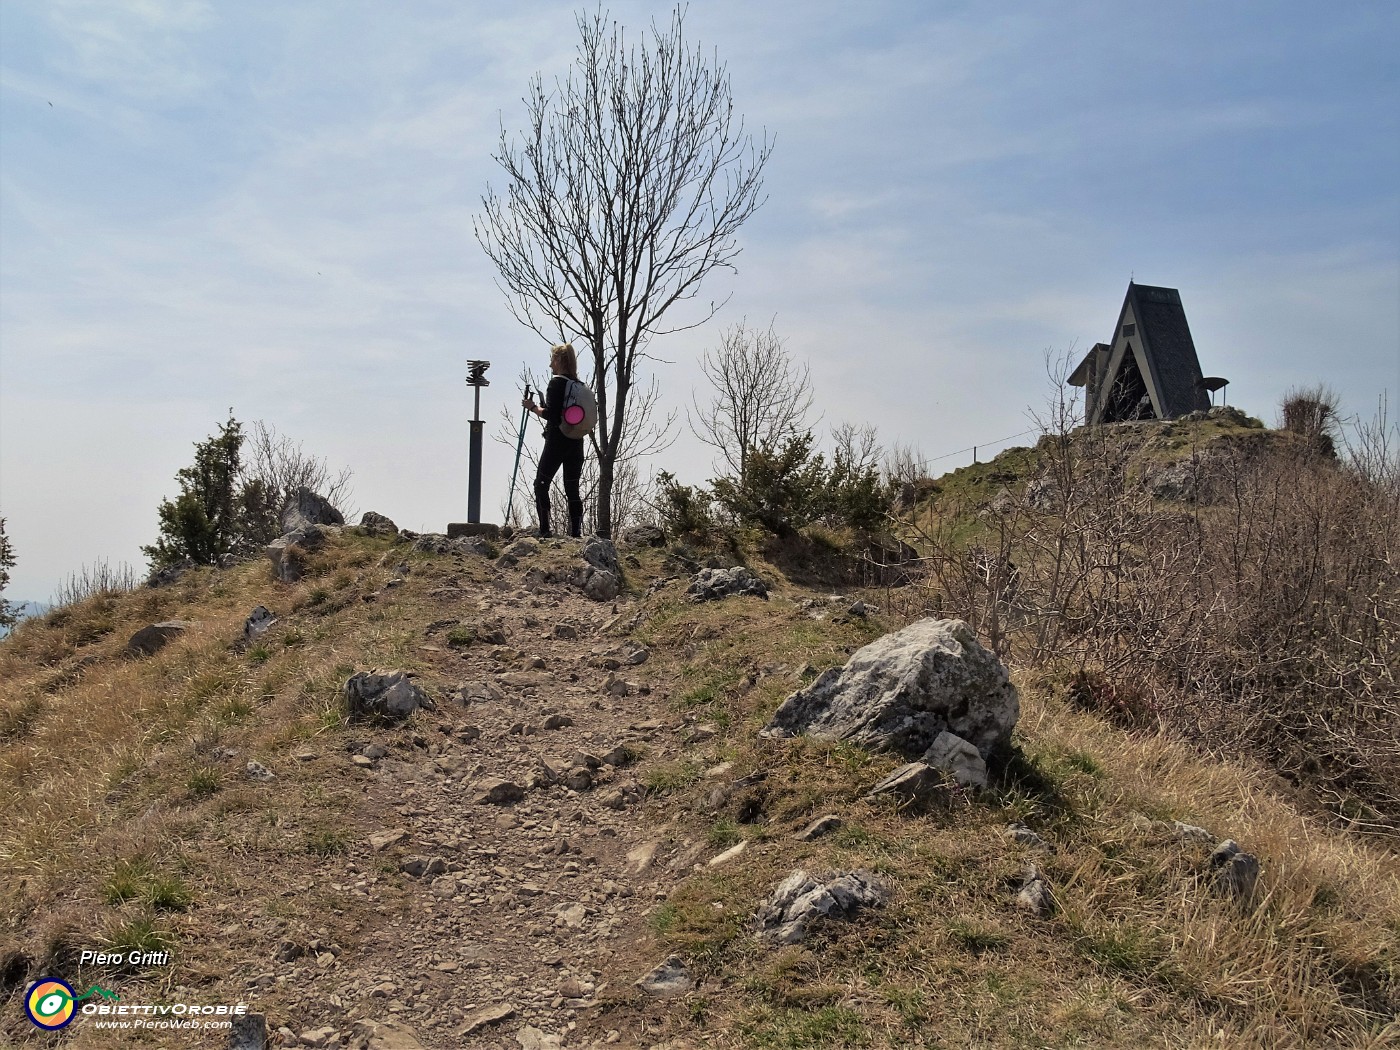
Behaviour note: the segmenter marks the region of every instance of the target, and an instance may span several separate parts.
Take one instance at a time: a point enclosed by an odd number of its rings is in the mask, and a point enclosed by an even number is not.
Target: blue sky
[[[683,410],[700,379],[696,361],[726,323],[774,319],[792,355],[809,363],[824,423],[875,422],[885,443],[915,444],[930,458],[1024,430],[1047,394],[1043,352],[1086,348],[1110,333],[1129,278],[1180,288],[1205,372],[1231,378],[1230,400],[1271,422],[1287,387],[1327,379],[1354,413],[1400,393],[1400,12],[1395,3],[791,3],[718,0],[691,5],[686,32],[728,62],[737,109],[776,139],[764,207],[744,229],[738,275],[715,274],[701,299],[732,297],[715,320],[655,344],[665,405]],[[9,596],[45,600],[68,571],[99,559],[138,564],[174,475],[227,412],[267,422],[355,475],[354,503],[422,531],[465,519],[466,359],[492,360],[488,410],[519,403],[511,382],[525,361],[539,368],[548,349],[511,319],[470,226],[488,180],[500,121],[518,128],[529,76],[562,74],[573,56],[575,7],[567,4],[394,3],[161,0],[4,0],[0,27],[0,507],[19,558]],[[710,456],[680,425],[678,442],[653,465],[694,483],[710,477]],[[510,451],[489,447],[484,510],[494,518],[508,480]],[[609,8],[629,28],[668,14],[666,5],[628,2]]]

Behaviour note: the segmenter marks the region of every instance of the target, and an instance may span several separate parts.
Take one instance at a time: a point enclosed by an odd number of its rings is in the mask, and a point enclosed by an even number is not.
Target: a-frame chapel
[[[1130,281],[1111,342],[1095,344],[1067,379],[1071,385],[1085,387],[1085,421],[1092,424],[1151,419],[1169,419],[1210,408],[1209,389],[1217,389],[1224,381],[1204,379],[1178,290],[1137,284]]]

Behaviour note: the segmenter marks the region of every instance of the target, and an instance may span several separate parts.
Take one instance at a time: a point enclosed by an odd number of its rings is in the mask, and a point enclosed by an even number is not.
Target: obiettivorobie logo
[[[69,1025],[76,1013],[76,1004],[95,996],[108,1000],[118,1000],[118,994],[100,986],[94,986],[79,996],[66,981],[56,977],[43,977],[30,986],[25,997],[25,1010],[33,1024],[44,1030],[57,1030]]]
[[[24,999],[25,1012],[35,1026],[46,1031],[55,1031],[67,1027],[79,1013],[89,1018],[95,1027],[122,1029],[230,1029],[234,1019],[248,1013],[248,1005],[242,1002],[231,1004],[203,1004],[183,1002],[152,1004],[121,1003],[118,993],[100,986],[93,986],[81,994],[76,993],[72,985],[60,977],[45,976],[28,986]]]

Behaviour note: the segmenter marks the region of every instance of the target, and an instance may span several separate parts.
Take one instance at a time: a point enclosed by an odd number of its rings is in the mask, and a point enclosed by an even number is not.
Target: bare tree
[[[917,445],[896,443],[884,456],[882,468],[883,476],[892,493],[895,512],[905,513],[913,509],[917,498],[919,482],[929,479],[929,460]]]
[[[787,352],[771,321],[766,331],[749,328],[744,320],[722,331],[718,349],[704,353],[700,366],[714,389],[714,395],[704,407],[697,402],[690,428],[700,440],[718,450],[717,469],[725,469],[741,483],[745,478],[749,454],[755,449],[774,449],[806,429],[806,418],[813,400],[808,366],[797,366]]]
[[[1400,492],[1400,423],[1389,419],[1387,394],[1383,392],[1378,399],[1376,412],[1370,420],[1355,418],[1343,438],[1347,464],[1359,475],[1374,485],[1383,487],[1393,493]]]
[[[616,468],[623,453],[643,435],[632,410],[638,368],[652,337],[703,323],[719,308],[712,302],[699,320],[667,329],[662,319],[675,304],[695,298],[705,277],[716,268],[734,269],[738,229],[761,204],[762,171],[772,150],[766,135],[757,145],[734,112],[726,67],[683,41],[683,10],[677,7],[666,26],[654,25],[641,46],[627,43],[623,29],[600,12],[578,18],[580,38],[574,67],[549,90],[537,74],[526,93],[527,127],[516,138],[502,127],[497,161],[505,175],[504,197],[488,187],[473,232],[496,267],[513,316],[548,340],[583,341],[593,356],[592,378],[600,419],[592,438],[598,458],[598,532],[612,533]]]
[[[872,472],[879,473],[880,462],[883,456],[883,449],[878,440],[878,429],[872,424],[860,424],[842,423],[832,429],[831,434],[835,460],[843,464],[853,473],[862,474]]]

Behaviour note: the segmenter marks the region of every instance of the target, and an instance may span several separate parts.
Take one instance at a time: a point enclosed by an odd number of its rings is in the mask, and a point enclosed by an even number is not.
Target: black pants
[[[584,441],[551,435],[546,440],[543,452],[540,458],[534,488],[541,536],[549,536],[551,507],[549,493],[555,475],[563,466],[563,482],[569,513],[569,535],[575,537],[581,536],[583,505],[580,494],[580,482],[584,461]]]

